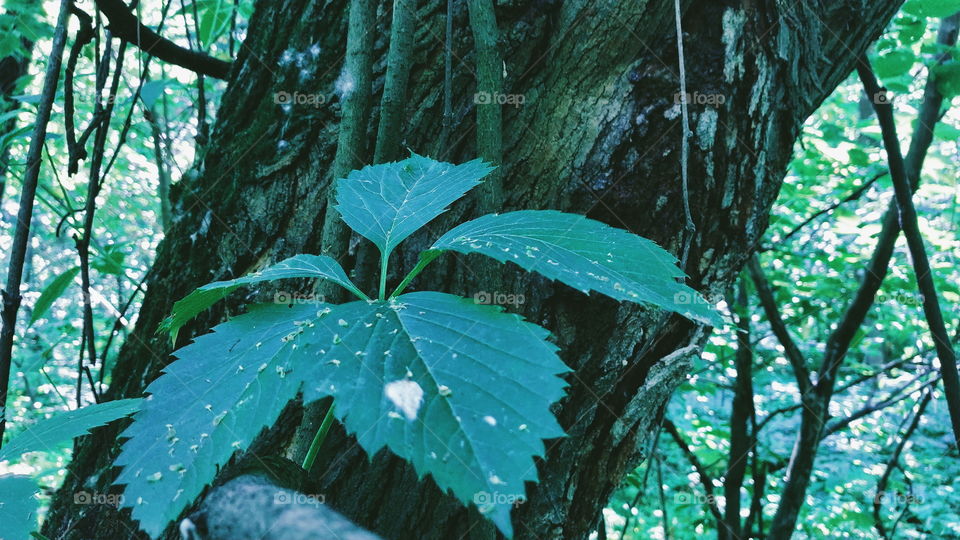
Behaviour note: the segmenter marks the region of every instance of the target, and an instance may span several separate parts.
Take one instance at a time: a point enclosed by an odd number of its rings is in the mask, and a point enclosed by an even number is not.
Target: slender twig
[[[83,366],[83,373],[88,383],[92,395],[95,403],[101,403],[101,397],[99,393],[91,371],[89,365]]]
[[[54,392],[61,400],[65,406],[66,409],[71,409],[71,405],[69,401],[59,390],[57,385],[46,371],[46,366],[41,366],[39,371],[47,381]]]
[[[679,77],[681,114],[682,123],[681,154],[680,160],[683,202],[685,221],[685,235],[680,262],[680,268],[686,268],[689,252],[696,230],[691,211],[689,199],[688,167],[689,151],[689,139],[691,135],[689,124],[689,118],[684,51],[683,45],[682,16],[681,4],[680,0],[674,0]]]
[[[503,90],[503,64],[498,48],[499,31],[494,10],[493,0],[469,0],[468,5],[469,17],[475,48],[477,83],[477,95],[474,100],[476,108],[477,126],[476,138],[479,156],[486,161],[498,166],[502,163],[502,109],[499,98]],[[497,169],[487,176],[483,185],[480,200],[480,212],[490,212],[495,211],[502,201],[501,172]]]
[[[235,56],[236,39],[235,35],[237,26],[237,20],[239,9],[239,0],[233,0],[233,4],[231,13],[228,43],[228,50],[231,57]]]
[[[880,401],[871,403],[839,420],[827,425],[824,430],[822,438],[826,438],[844,429],[855,421],[896,404],[906,399],[911,395],[922,389],[935,385],[939,382],[940,378],[939,376],[922,384],[918,387],[914,387],[914,383],[927,374],[925,373],[914,378],[890,392],[888,396]]]
[[[139,101],[143,87],[148,79],[150,63],[153,56],[148,54],[142,64],[140,77],[132,98],[130,106],[128,110],[118,138],[118,142],[114,149],[113,153],[103,170],[102,176],[105,177],[109,174],[122,149],[125,144],[129,131],[132,125],[133,112]],[[158,31],[162,29],[165,23],[169,8],[173,2],[165,2],[161,10],[160,19],[158,26]]]
[[[125,303],[117,313],[116,318],[102,350],[100,362],[101,366],[101,383],[102,381],[102,375],[105,371],[106,359],[113,340],[118,333],[120,329],[124,327],[124,317],[139,293],[143,292],[143,288],[146,282],[146,274],[136,286]]]
[[[877,173],[855,190],[849,194],[827,207],[816,212],[794,228],[777,240],[775,245],[784,244],[792,237],[812,222],[822,216],[835,210],[846,203],[859,200],[866,191],[881,178],[887,175],[887,170]],[[766,246],[757,251],[763,252],[772,250],[775,246]]]
[[[400,145],[407,86],[412,60],[410,56],[413,43],[413,34],[412,30],[416,0],[394,0],[389,47],[386,63],[386,70],[380,108],[380,116],[373,163],[383,163],[397,158]]]
[[[646,492],[646,488],[653,461],[659,459],[657,450],[659,445],[660,438],[663,428],[663,409],[666,405],[664,403],[658,416],[660,420],[657,424],[651,438],[650,448],[645,455],[648,456],[641,485],[630,505],[630,509],[636,508],[639,504]],[[625,538],[633,515],[631,511],[626,514],[619,538]],[[660,478],[661,488],[662,495],[662,478]]]
[[[657,466],[657,476],[659,496],[659,500],[661,508],[662,520],[665,540],[669,540],[671,536],[670,533],[670,524],[664,486],[662,468],[662,457],[657,456],[656,460]]]
[[[889,362],[869,373],[860,376],[848,381],[836,389],[835,394],[839,394],[862,383],[886,373],[893,369],[904,365],[909,361],[929,352],[929,348],[915,355],[910,355],[903,358]]]
[[[150,126],[154,152],[154,158],[158,173],[158,197],[160,201],[160,223],[163,231],[167,231],[171,224],[171,205],[169,196],[171,181],[170,176],[164,156],[163,137],[159,123],[151,108],[144,106],[143,112],[144,118]]]
[[[866,381],[877,377],[888,372],[892,369],[899,367],[916,357],[916,355],[912,355],[902,359],[890,362],[870,373],[856,378],[847,382],[835,390],[834,395],[840,394]],[[767,423],[779,415],[795,411],[803,407],[801,403],[797,403],[792,405],[779,408],[771,411],[759,422],[757,431],[762,430]]]
[[[742,530],[747,538],[763,538],[764,521],[763,520],[763,503],[766,485],[767,471],[767,463],[761,459],[759,452],[753,452],[752,456],[751,465],[752,494],[749,514],[745,521]],[[754,421],[751,434],[752,436],[752,445],[756,445],[759,429]],[[753,535],[753,524],[756,520],[758,533]]]
[[[373,42],[375,22],[374,0],[350,0],[346,56],[340,79],[342,116],[340,123],[338,144],[330,172],[330,186],[328,192],[322,232],[321,251],[338,259],[349,237],[349,229],[334,209],[335,199],[334,181],[345,176],[352,170],[360,166],[366,154],[367,128],[369,116],[373,58]],[[328,298],[341,293],[335,288],[321,283],[320,293]]]
[[[708,509],[715,519],[717,523],[718,530],[724,530],[723,522],[723,517],[720,512],[714,496],[714,486],[712,478],[710,477],[705,468],[686,442],[674,423],[670,419],[665,419],[664,423],[664,427],[668,434],[670,434],[687,459],[689,463],[693,466],[706,493],[706,504]]]
[[[802,396],[808,394],[812,386],[810,376],[805,357],[796,344],[783,321],[771,288],[762,270],[758,259],[755,255],[748,263],[748,269],[768,321],[779,342],[783,346],[785,354],[793,369],[798,386]]]
[[[90,43],[94,37],[93,20],[91,16],[72,4],[70,10],[78,19],[80,26],[70,50],[64,70],[64,89],[63,93],[64,109],[64,122],[65,140],[68,151],[68,175],[77,174],[79,166],[79,161],[86,158],[85,144],[85,137],[78,145],[75,126],[74,76],[76,65],[83,47]],[[96,116],[91,121],[91,125],[98,123]],[[83,135],[89,135],[89,128]]]
[[[53,103],[59,80],[66,40],[67,22],[71,0],[62,0],[41,93],[26,161],[26,167],[23,175],[17,223],[9,253],[9,264],[5,288],[0,293],[2,297],[2,328],[0,332],[0,447],[6,422],[6,405],[9,383],[13,344],[17,315],[22,299],[20,292],[24,266],[30,235],[30,230],[42,156],[42,152]]]
[[[197,87],[198,91],[197,98],[197,145],[202,148],[205,148],[209,141],[209,126],[207,122],[207,102],[205,88],[205,79],[203,73],[198,73],[197,82]],[[200,18],[197,5],[199,3],[195,1],[190,4],[193,13],[194,31],[197,37],[197,45],[198,49],[202,47],[200,39]]]
[[[126,42],[120,41],[117,53],[117,61],[112,75],[106,106],[97,101],[95,110],[104,116],[104,121],[96,131],[90,162],[90,170],[84,212],[84,219],[80,235],[75,238],[76,248],[79,256],[83,307],[83,338],[86,348],[81,348],[78,360],[78,386],[76,398],[78,408],[83,403],[79,385],[84,369],[84,355],[94,364],[97,360],[97,352],[91,294],[90,255],[90,246],[93,235],[96,206],[96,200],[102,187],[103,179],[102,169],[107,139],[115,101],[112,97],[117,95],[125,58]],[[104,54],[101,65],[97,68],[96,95],[101,95],[109,73],[109,54]],[[106,39],[107,50],[111,48],[111,39]]]
[[[913,481],[903,468],[900,463],[897,463],[895,468],[902,472],[904,483],[907,488],[907,498],[903,508],[891,525],[889,532],[891,538],[895,538],[896,530],[904,517],[905,517],[910,508],[910,503],[913,499]]]
[[[443,112],[440,141],[437,153],[444,160],[450,151],[448,145],[454,119],[452,105],[452,73],[453,21],[453,0],[447,0],[446,5],[444,59],[444,79]]]
[[[884,496],[892,471],[896,466],[907,443],[919,425],[921,419],[932,397],[933,389],[929,388],[919,401],[917,409],[909,426],[905,431],[890,457],[885,468],[884,472],[878,480],[873,505],[874,524],[880,536],[885,539],[893,537],[893,532],[885,529],[881,513]]]

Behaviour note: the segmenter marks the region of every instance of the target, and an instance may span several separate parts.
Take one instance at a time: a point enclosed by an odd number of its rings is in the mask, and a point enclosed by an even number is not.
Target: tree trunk
[[[679,254],[685,227],[679,158],[681,136],[673,1],[511,0],[497,2],[504,93],[522,95],[523,105],[503,107],[502,211],[531,207],[581,213],[652,239]],[[155,331],[175,300],[208,281],[234,277],[298,252],[318,253],[337,136],[339,104],[333,92],[341,69],[347,18],[345,1],[260,0],[232,72],[202,174],[174,185],[174,224],[159,248],[137,327],[121,351],[107,398],[138,396],[168,361],[170,343]],[[852,69],[856,58],[879,33],[901,3],[896,0],[824,2],[684,0],[684,24],[687,89],[692,95],[689,203],[696,229],[686,270],[693,286],[709,294],[729,286],[760,240],[802,122]],[[553,332],[572,373],[568,395],[555,410],[569,437],[548,442],[547,458],[538,465],[540,484],[528,486],[529,500],[513,513],[517,538],[585,538],[600,523],[600,510],[627,470],[638,464],[666,399],[690,370],[688,357],[664,364],[660,359],[694,339],[696,327],[677,316],[584,294],[501,266],[503,292],[524,294],[523,315]],[[419,482],[411,466],[383,452],[371,461],[339,427],[326,440],[313,477],[327,502],[351,519],[386,538],[494,538],[493,526],[437,489],[430,479]],[[402,144],[419,153],[458,162],[476,157],[476,109],[475,100],[474,49],[465,2],[453,2],[453,124],[448,142],[443,134],[445,0],[418,1]],[[48,538],[132,538],[135,525],[111,507],[74,507],[71,493],[83,489],[106,492],[117,471],[110,469],[119,429],[111,426],[82,441],[44,529]],[[413,284],[470,296],[484,289],[470,270],[478,261],[448,257]],[[477,215],[478,198],[462,202],[406,243],[397,259],[403,272],[413,267],[416,253],[450,225]],[[265,454],[291,452],[301,409],[294,405],[252,451]],[[378,6],[372,103],[380,103],[391,3]],[[247,298],[235,298],[181,329],[179,346],[238,308]],[[274,96],[278,92],[324,95],[325,104],[279,106]],[[364,258],[362,245],[339,257],[348,269]],[[286,50],[300,62],[280,62]],[[317,42],[321,50],[316,57],[308,49]]]

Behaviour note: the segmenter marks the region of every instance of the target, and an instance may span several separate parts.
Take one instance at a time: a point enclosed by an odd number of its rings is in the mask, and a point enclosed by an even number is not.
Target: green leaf
[[[18,95],[12,96],[9,98],[18,101],[29,104],[39,104],[41,97],[39,94],[25,94],[23,95]]]
[[[140,98],[148,109],[152,109],[157,100],[162,96],[166,89],[172,81],[168,79],[162,79],[160,80],[148,81],[141,86]]]
[[[27,125],[22,125],[12,131],[0,135],[0,148],[6,147],[9,144],[18,139],[25,139],[31,130],[31,126]]]
[[[937,18],[947,17],[959,11],[960,11],[960,0],[910,0],[902,7],[903,11],[912,15]]]
[[[182,7],[175,12],[175,16],[187,16],[193,18],[196,14],[197,35],[202,48],[207,49],[228,29],[234,6],[228,0],[197,0],[187,3],[181,3]]]
[[[78,409],[61,413],[47,419],[42,420],[31,426],[27,427],[5,444],[0,452],[0,461],[17,458],[27,452],[53,450],[56,445],[87,433],[92,429],[103,425],[133,413],[140,407],[141,399],[124,399],[91,405]]]
[[[909,48],[900,48],[882,54],[876,57],[873,65],[877,76],[881,79],[889,79],[907,73],[917,60],[917,56]]]
[[[564,382],[556,375],[569,371],[556,355],[556,347],[546,341],[547,331],[516,316],[448,294],[420,292],[400,296],[388,302],[361,301],[335,306],[263,306],[223,324],[176,353],[178,359],[146,390],[151,396],[123,435],[129,438],[115,463],[124,468],[116,483],[127,484],[124,498],[145,531],[155,537],[195,498],[236,450],[246,448],[261,429],[273,424],[285,404],[303,387],[305,403],[334,396],[337,415],[371,457],[384,446],[412,462],[419,475],[431,474],[440,488],[451,490],[464,504],[474,501],[507,535],[511,535],[510,509],[524,498],[524,482],[537,480],[533,457],[544,455],[542,439],[564,436],[549,407],[563,395]]]
[[[98,271],[105,274],[120,276],[124,275],[125,270],[124,263],[125,257],[120,247],[115,244],[108,244],[102,248],[91,262],[91,266]]]
[[[232,4],[222,0],[210,0],[201,4],[202,8],[199,12],[198,36],[202,46],[206,49],[221,36],[229,27],[229,23],[233,8]]]
[[[440,162],[414,154],[409,158],[398,162],[376,165],[353,171],[346,178],[337,180],[337,210],[352,229],[377,245],[384,257],[388,256],[399,243],[445,211],[449,205],[460,198],[479,183],[494,168],[478,159],[459,165]]]
[[[918,42],[924,35],[926,28],[926,20],[922,18],[917,18],[909,16],[899,17],[895,22],[898,30],[897,35],[899,41],[904,44],[912,44]]]
[[[21,112],[23,112],[18,109],[14,109],[6,112],[7,113],[0,114],[0,124],[4,124],[9,121],[17,119]]]
[[[960,62],[955,61],[951,61],[946,63],[937,65],[933,67],[933,71],[938,90],[948,100],[960,95]]]
[[[320,358],[305,377],[304,400],[308,402],[330,395],[335,396],[335,413],[371,457],[384,446],[412,463],[420,475],[430,474],[442,490],[450,490],[464,505],[472,502],[508,536],[512,535],[510,509],[525,498],[524,482],[537,480],[533,457],[545,454],[542,439],[561,437],[564,433],[548,408],[562,396],[565,383],[557,375],[570,371],[556,355],[556,347],[545,340],[549,332],[515,315],[456,296],[434,292],[419,292],[399,296],[389,302],[355,302],[335,307],[304,333],[303,356]]]
[[[37,518],[36,514],[39,504],[35,496],[37,489],[36,483],[30,478],[25,476],[3,475],[0,479],[0,523],[2,527],[0,531],[0,540],[29,540],[32,532],[37,528]]]
[[[80,271],[80,267],[74,267],[67,270],[55,278],[43,291],[34,306],[30,322],[31,326],[38,320],[42,318],[50,308],[56,299],[63,295],[65,291]]]
[[[250,312],[215,327],[213,331],[174,353],[178,360],[166,367],[162,376],[153,381],[145,391],[150,395],[122,437],[128,438],[114,464],[124,467],[115,483],[126,484],[124,504],[133,509],[133,517],[140,521],[141,528],[155,538],[189,504],[213,478],[217,471],[238,449],[245,449],[262,428],[272,425],[283,408],[297,394],[299,382],[290,377],[294,342],[289,336],[301,328],[296,322],[317,317],[317,305],[267,305],[253,306]]]
[[[308,278],[327,279],[341,286],[361,298],[367,298],[349,279],[338,263],[328,256],[302,254],[284,260],[259,272],[231,280],[214,282],[201,287],[174,304],[171,316],[162,323],[160,329],[170,333],[174,342],[180,328],[198,314],[243,285],[288,278]]]
[[[501,262],[510,261],[529,271],[537,272],[548,278],[560,281],[585,293],[596,291],[618,300],[652,304],[713,326],[723,326],[723,319],[697,292],[676,280],[684,277],[673,256],[649,240],[580,215],[548,210],[544,211],[527,210],[500,214],[490,214],[457,226],[435,242],[430,251],[449,250],[465,254],[478,253],[489,256]]]
[[[20,58],[24,57],[24,54],[22,42],[22,36],[16,32],[5,32],[0,38],[0,56],[5,57],[10,56],[16,58]]]

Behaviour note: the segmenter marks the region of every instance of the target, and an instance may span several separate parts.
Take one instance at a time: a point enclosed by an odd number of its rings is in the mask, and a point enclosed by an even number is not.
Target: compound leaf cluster
[[[524,482],[537,480],[534,458],[544,456],[544,440],[564,436],[549,407],[563,397],[567,369],[548,340],[548,331],[502,309],[441,292],[400,293],[414,275],[445,251],[481,254],[534,271],[585,292],[596,291],[618,300],[652,304],[712,325],[723,322],[692,289],[678,281],[683,277],[674,257],[650,241],[581,216],[552,211],[523,211],[486,216],[460,225],[439,238],[389,298],[382,278],[378,300],[370,300],[329,256],[299,255],[246,277],[204,285],[176,304],[165,329],[173,332],[210,305],[241,286],[283,278],[330,279],[362,299],[338,305],[322,303],[253,306],[247,314],[229,320],[175,353],[177,359],[147,389],[149,396],[124,435],[128,438],[116,463],[124,468],[117,482],[127,486],[124,501],[144,530],[156,538],[200,493],[235,452],[245,449],[262,429],[274,423],[284,406],[301,392],[306,403],[332,396],[336,416],[371,457],[384,447],[411,462],[421,476],[427,475],[465,504],[472,502],[507,536],[512,536],[510,508],[524,497]],[[389,254],[399,243],[438,216],[493,169],[478,159],[458,166],[415,155],[399,162],[367,167],[337,181],[337,209],[349,226],[380,248],[384,272]]]

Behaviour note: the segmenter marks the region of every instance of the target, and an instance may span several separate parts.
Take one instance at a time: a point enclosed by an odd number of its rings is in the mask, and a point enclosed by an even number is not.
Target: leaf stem
[[[428,265],[443,252],[440,250],[429,250],[421,253],[417,265],[412,269],[391,294],[390,299],[400,294],[413,279]]]
[[[381,257],[380,279],[379,288],[379,292],[378,299],[381,301],[385,300],[386,288],[387,269],[388,265],[389,254],[383,254],[382,252]]]
[[[311,443],[303,462],[303,469],[309,472],[314,464],[318,453],[328,433],[333,420],[334,402],[331,403],[314,438]]]

